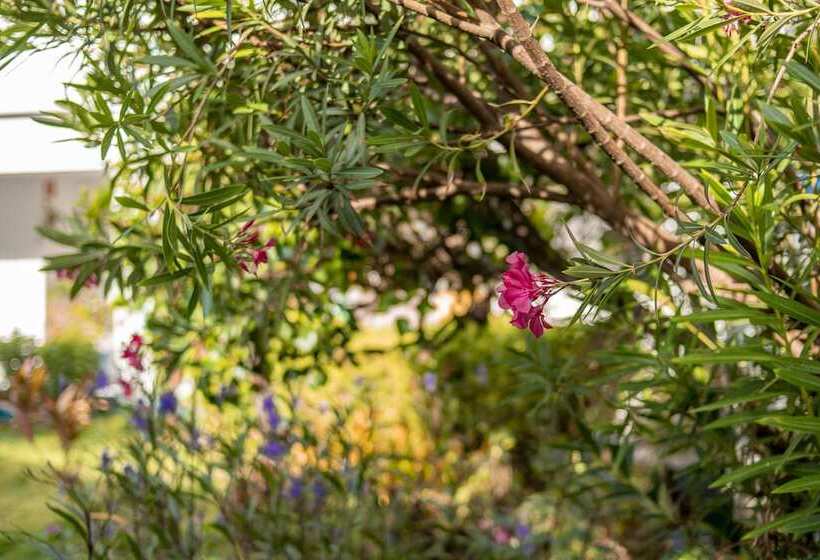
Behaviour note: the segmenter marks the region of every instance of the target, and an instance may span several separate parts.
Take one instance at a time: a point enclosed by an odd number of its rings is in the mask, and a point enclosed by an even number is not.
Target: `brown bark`
[[[567,188],[576,202],[584,209],[599,216],[618,232],[644,246],[663,251],[675,244],[675,237],[657,226],[654,222],[632,213],[619,198],[613,196],[598,177],[585,171],[573,161],[568,160],[539,130],[529,126],[527,121],[522,119],[517,125],[521,128],[505,140],[514,142],[517,155],[532,166],[535,170]],[[446,67],[433,57],[420,45],[410,42],[408,46],[412,53],[425,63],[435,78],[467,108],[485,127],[494,128],[499,122],[494,110],[473,92],[450,74]]]
[[[591,115],[604,129],[621,138],[637,152],[648,160],[671,180],[679,183],[691,200],[703,208],[715,212],[719,211],[717,205],[707,198],[705,189],[701,183],[680,165],[651,142],[565,77],[556,70],[557,74],[553,74],[553,85],[562,91],[573,90],[572,96],[579,97],[583,102],[582,116]],[[508,53],[539,78],[539,65],[534,62],[529,51],[518,41],[509,35],[482,10],[477,10],[482,21],[478,23],[459,17],[433,6],[429,6],[415,0],[392,0],[390,1],[418,13],[474,36],[490,40]],[[540,51],[545,56],[537,42],[533,40],[536,52]],[[639,170],[632,169],[636,176],[640,177]],[[523,20],[510,2],[515,13]],[[529,36],[529,26],[524,22]],[[593,123],[592,128],[597,129]]]

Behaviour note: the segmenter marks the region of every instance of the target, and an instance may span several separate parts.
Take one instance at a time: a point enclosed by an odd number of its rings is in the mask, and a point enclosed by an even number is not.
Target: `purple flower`
[[[158,410],[160,415],[176,414],[178,405],[178,401],[173,391],[165,391],[159,398]]]
[[[280,458],[287,453],[288,447],[282,442],[273,439],[266,442],[260,449],[260,453],[266,457],[275,460]]]
[[[134,410],[131,420],[132,425],[140,432],[147,433],[149,428],[148,422],[147,411],[143,405]]]
[[[112,458],[107,449],[104,449],[101,455],[100,467],[102,471],[108,471],[112,463]]]
[[[123,469],[123,473],[125,477],[135,484],[139,482],[139,476],[134,468],[130,464],[126,464]]]
[[[225,401],[231,396],[231,392],[230,387],[223,384],[224,385],[220,385],[219,393],[216,396],[216,400],[217,404],[221,405]]]
[[[302,497],[304,487],[304,483],[300,478],[296,477],[291,477],[289,485],[288,496],[291,499],[296,500]]]
[[[522,542],[527,540],[530,537],[531,531],[530,527],[526,524],[520,522],[515,525],[515,535],[518,540]]]
[[[108,375],[103,371],[101,370],[96,373],[93,390],[95,392],[105,389],[109,384]]]
[[[542,336],[545,330],[551,328],[544,316],[544,307],[551,297],[559,291],[557,280],[544,273],[533,274],[529,271],[527,256],[520,252],[514,252],[507,257],[506,262],[510,265],[502,277],[502,284],[498,287],[499,297],[498,301],[501,309],[510,309],[513,313],[511,324],[521,329],[529,329],[536,338]]]
[[[429,371],[423,374],[423,385],[425,389],[429,393],[435,393],[437,389],[437,384],[438,380],[437,378],[437,374],[431,371]]]
[[[485,363],[481,363],[476,366],[475,371],[475,378],[477,382],[481,385],[485,385],[488,383],[489,373],[488,368]]]
[[[202,442],[201,444],[202,435],[196,427],[192,427],[190,431],[190,437],[189,441],[188,446],[189,451],[193,451],[197,452],[202,449]]]
[[[328,493],[326,485],[319,479],[314,481],[312,486],[312,490],[317,506],[321,506],[326,498]]]
[[[276,430],[280,424],[281,419],[275,406],[273,395],[267,395],[262,402],[262,408],[268,424],[271,430]]]

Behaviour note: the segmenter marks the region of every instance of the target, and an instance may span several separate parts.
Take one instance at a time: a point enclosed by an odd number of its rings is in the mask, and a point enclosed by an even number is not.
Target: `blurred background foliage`
[[[45,268],[71,272],[74,296],[97,282],[104,293],[148,313],[144,335],[151,383],[132,372],[134,396],[97,396],[68,363],[26,364],[17,386],[32,387],[62,373],[74,382],[63,407],[61,442],[76,440],[92,406],[126,405],[133,417],[126,443],[103,454],[95,477],[59,466],[39,475],[60,487],[59,500],[50,505],[63,524],[46,535],[28,533],[45,553],[144,557],[306,557],[804,558],[816,553],[820,523],[816,393],[820,388],[818,270],[818,6],[804,1],[629,3],[616,1],[485,3],[481,2],[226,2],[13,0],[0,5],[2,60],[9,63],[33,49],[68,46],[86,70],[54,112],[38,118],[98,147],[110,164],[110,182],[67,224],[40,233],[68,247]],[[536,267],[557,277],[578,314],[540,339],[512,330],[491,312],[505,256],[524,250]],[[545,56],[584,92],[579,98],[549,90],[549,65],[531,62]],[[392,329],[365,327],[369,318],[387,311]],[[412,308],[410,319],[391,314],[399,304]],[[434,304],[443,294],[452,303],[444,314]]]

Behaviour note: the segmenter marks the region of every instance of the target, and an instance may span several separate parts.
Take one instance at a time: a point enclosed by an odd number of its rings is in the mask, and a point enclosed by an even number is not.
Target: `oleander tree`
[[[721,553],[782,557],[816,552],[814,533],[820,528],[819,418],[815,397],[820,387],[819,121],[820,63],[816,33],[820,7],[806,0],[687,2],[455,0],[308,1],[8,0],[0,6],[1,64],[24,64],[28,52],[61,47],[83,68],[56,109],[37,118],[98,149],[108,164],[106,188],[62,228],[40,232],[68,248],[48,261],[46,269],[70,271],[76,293],[92,279],[135,305],[148,305],[150,346],[162,371],[199,366],[200,391],[210,400],[230,381],[235,367],[210,368],[203,347],[266,380],[304,378],[321,383],[336,364],[356,363],[362,356],[351,348],[360,307],[375,310],[409,302],[425,316],[437,291],[455,292],[460,304],[451,319],[431,330],[398,322],[403,348],[440,351],[466,332],[494,332],[488,316],[503,280],[500,304],[526,334],[528,350],[514,349],[516,367],[544,380],[530,392],[549,391],[548,407],[536,393],[515,401],[550,423],[518,426],[521,464],[535,490],[545,476],[527,461],[547,448],[565,451],[546,480],[579,486],[573,498],[588,500],[591,517],[604,497],[613,499],[611,531],[638,555],[653,539],[690,539]],[[550,325],[548,301],[560,290],[579,301],[574,327]],[[579,354],[557,369],[541,345],[547,339],[573,341]],[[454,372],[469,357],[448,351]]]

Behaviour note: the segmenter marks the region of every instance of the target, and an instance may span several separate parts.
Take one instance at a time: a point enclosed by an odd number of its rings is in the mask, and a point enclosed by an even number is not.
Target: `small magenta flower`
[[[262,409],[268,424],[271,430],[276,430],[279,426],[281,422],[281,418],[279,415],[275,405],[274,399],[272,395],[267,395],[262,402]]]
[[[505,528],[501,526],[497,526],[493,531],[493,540],[498,544],[504,545],[510,542],[511,536],[510,532]]]
[[[733,0],[725,0],[724,3],[726,12],[723,16],[723,19],[727,22],[723,27],[724,33],[728,36],[732,36],[739,30],[741,25],[750,23],[752,21],[752,17],[737,10],[733,5]]]
[[[127,381],[121,378],[117,381],[120,387],[125,398],[130,398],[133,393],[133,388],[131,384]]]
[[[257,266],[263,263],[268,263],[268,255],[266,249],[258,249],[253,251],[253,262],[255,266]]]
[[[527,256],[520,252],[514,252],[507,257],[506,262],[511,266],[503,273],[502,282],[498,289],[499,295],[499,304],[502,309],[510,309],[513,313],[511,324],[521,329],[529,329],[536,338],[542,336],[545,330],[551,328],[544,316],[544,308],[550,298],[560,290],[557,280],[545,273],[538,273],[534,274],[529,270]]]
[[[431,371],[427,371],[423,376],[422,382],[425,389],[428,393],[435,393],[437,389],[438,379],[437,374]]]
[[[277,440],[271,439],[264,444],[260,449],[260,453],[267,458],[274,460],[281,458],[287,453],[288,447],[283,443]]]
[[[236,241],[238,244],[253,245],[257,243],[259,238],[258,230],[252,229],[255,223],[255,220],[250,220],[241,227],[238,235]]]
[[[129,364],[129,366],[138,371],[143,371],[144,369],[141,352],[143,344],[143,340],[141,336],[137,334],[133,334],[128,343],[124,347],[121,353],[121,357]]]
[[[259,230],[255,226],[255,219],[247,222],[242,226],[237,234],[232,238],[232,245],[236,262],[241,270],[247,273],[256,272],[261,264],[266,263],[269,261],[268,250],[276,244],[276,239],[271,239],[264,244],[261,244]]]
[[[167,391],[159,396],[158,411],[160,415],[172,415],[176,413],[178,406],[178,401],[176,396],[173,391]]]
[[[74,281],[77,276],[78,269],[64,268],[56,270],[56,275],[59,280]],[[92,273],[83,283],[83,288],[92,288],[99,285],[99,279],[96,273]]]

